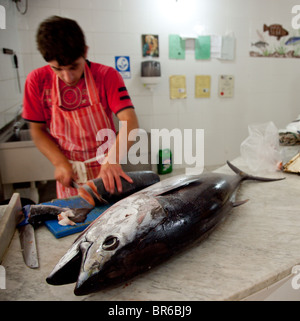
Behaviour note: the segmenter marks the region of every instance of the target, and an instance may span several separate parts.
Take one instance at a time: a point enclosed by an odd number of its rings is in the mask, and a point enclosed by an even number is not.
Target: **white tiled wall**
[[[292,17],[291,8],[300,1],[294,0],[86,0],[28,0],[29,6],[27,14],[23,16],[17,12],[12,1],[0,0],[0,4],[7,7],[7,30],[0,30],[0,46],[16,49],[19,58],[22,85],[29,71],[45,64],[35,47],[35,34],[38,24],[48,16],[55,14],[72,18],[78,21],[85,32],[89,49],[89,60],[114,66],[114,57],[120,55],[130,55],[131,62],[132,78],[125,81],[133,101],[141,126],[149,131],[153,128],[200,128],[205,130],[205,165],[215,165],[238,156],[240,144],[248,135],[247,126],[252,123],[268,121],[272,120],[279,129],[300,115],[299,101],[300,96],[299,83],[300,59],[253,58],[249,57],[250,46],[256,29],[264,24],[279,23],[289,27]],[[199,30],[200,25],[204,34],[213,34],[224,35],[229,32],[234,32],[236,39],[236,56],[234,61],[227,62],[214,59],[207,61],[196,61],[193,52],[187,52],[186,59],[182,61],[168,59],[168,34],[192,34]],[[160,55],[159,59],[162,69],[162,81],[152,93],[140,83],[140,65],[143,60],[141,50],[141,35],[146,33],[159,34]],[[7,110],[16,108],[21,102],[21,97],[18,91],[15,73],[10,57],[0,54],[0,98],[1,126],[7,119]],[[187,80],[187,100],[169,100],[169,75],[184,74]],[[194,99],[194,77],[201,74],[207,74],[212,76],[212,90],[210,99]],[[231,74],[235,76],[235,93],[233,98],[219,99],[217,93],[219,74]]]
[[[5,6],[6,18],[6,29],[0,29],[0,50],[1,48],[0,57],[0,128],[1,128],[14,117],[20,109],[20,104],[22,97],[21,93],[19,92],[16,73],[13,62],[13,55],[6,55],[2,54],[2,48],[7,48],[11,49],[20,54],[19,31],[18,33],[16,10],[15,5],[10,1],[6,1],[0,0],[0,5]],[[23,64],[18,53],[20,70]],[[21,75],[24,73],[20,71]]]

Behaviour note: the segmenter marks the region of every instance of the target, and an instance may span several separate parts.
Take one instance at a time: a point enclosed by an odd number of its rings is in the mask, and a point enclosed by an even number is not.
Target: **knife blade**
[[[95,204],[99,204],[99,200],[102,205],[103,203],[108,204],[108,201],[107,201],[100,196],[101,195],[96,195],[90,186],[86,184],[82,185],[80,185],[73,180],[71,182],[71,187],[78,189],[85,190],[92,198]]]
[[[28,220],[30,209],[30,205],[25,205],[22,210],[24,219],[21,223],[17,225],[21,247],[23,258],[26,265],[30,268],[34,269],[39,267],[38,257],[36,245],[35,235],[33,225],[29,224]]]

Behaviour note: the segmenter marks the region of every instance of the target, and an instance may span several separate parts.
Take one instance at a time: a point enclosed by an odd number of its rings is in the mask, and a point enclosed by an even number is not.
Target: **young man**
[[[103,142],[97,140],[97,133],[102,129],[115,130],[111,113],[115,113],[120,121],[127,122],[127,126],[122,126],[116,139],[105,154],[105,158],[101,166],[98,161],[86,162],[87,180],[101,177],[107,191],[113,193],[116,185],[119,192],[122,188],[120,177],[132,182],[122,169],[119,163],[130,147],[127,136],[130,131],[138,127],[138,121],[130,98],[121,75],[113,68],[86,60],[88,47],[86,46],[84,34],[78,24],[73,20],[56,16],[52,16],[41,23],[38,29],[36,38],[39,51],[48,63],[48,65],[32,71],[26,79],[24,99],[23,118],[30,122],[30,129],[33,140],[40,151],[51,161],[55,168],[55,178],[57,182],[57,196],[63,199],[77,194],[77,189],[70,187],[77,178],[71,163],[77,161],[83,162],[96,158],[98,149]],[[129,147],[120,153],[119,148],[123,145]]]

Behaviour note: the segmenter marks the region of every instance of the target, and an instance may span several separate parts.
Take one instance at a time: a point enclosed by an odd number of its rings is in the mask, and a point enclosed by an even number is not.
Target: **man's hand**
[[[71,185],[72,180],[74,179],[74,175],[72,169],[72,165],[67,161],[56,166],[54,175],[56,180],[59,181],[62,185],[66,187],[70,187]]]
[[[70,187],[72,179],[76,179],[76,178],[72,170],[72,166],[68,160],[60,150],[55,141],[54,141],[52,136],[48,133],[46,124],[42,123],[36,123],[30,122],[30,132],[34,142],[37,147],[51,162],[55,168],[54,178],[66,187]]]
[[[123,171],[121,165],[117,164],[111,164],[107,162],[103,164],[102,164],[101,168],[100,173],[97,177],[102,178],[105,189],[112,194],[116,193],[115,192],[115,186],[117,187],[117,191],[120,193],[122,192],[122,188],[121,177],[122,177],[130,183],[133,183],[132,179]]]
[[[109,192],[113,194],[115,191],[115,187],[116,185],[118,193],[122,192],[122,188],[121,177],[122,177],[130,183],[133,183],[132,179],[124,172],[120,164],[121,160],[127,155],[129,149],[133,142],[128,140],[128,136],[131,131],[138,128],[138,121],[134,109],[128,108],[117,113],[118,119],[122,122],[126,122],[126,126],[121,126],[115,142],[108,152],[107,156],[102,163],[99,175],[97,176],[102,178],[105,189]]]

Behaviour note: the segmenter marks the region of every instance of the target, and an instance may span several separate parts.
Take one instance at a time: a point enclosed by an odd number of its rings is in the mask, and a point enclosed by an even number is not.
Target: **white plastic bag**
[[[267,123],[257,124],[253,124],[248,126],[249,136],[241,144],[240,149],[241,155],[243,159],[246,163],[251,171],[256,172],[272,172],[280,169],[282,165],[282,158],[279,149],[279,139],[278,130],[272,121]]]

